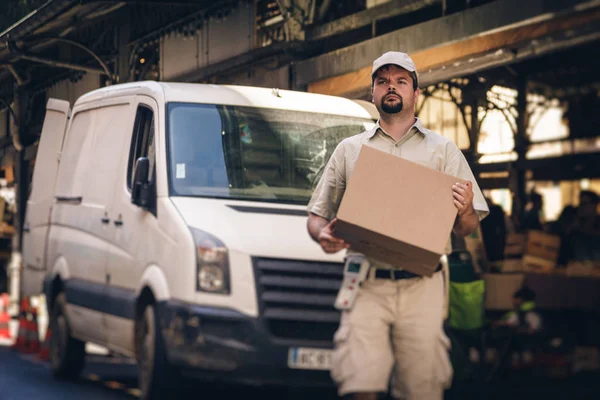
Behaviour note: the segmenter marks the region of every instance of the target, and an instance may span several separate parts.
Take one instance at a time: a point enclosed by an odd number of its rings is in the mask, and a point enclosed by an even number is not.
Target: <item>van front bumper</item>
[[[293,347],[307,347],[331,349],[331,344],[299,343],[279,340],[271,337],[259,318],[251,318],[234,310],[201,306],[170,300],[159,304],[161,327],[169,361],[173,365],[181,369],[182,373],[187,376],[223,381],[232,381],[251,384],[278,384],[312,387],[334,387],[328,370],[309,370],[288,368],[289,349]]]

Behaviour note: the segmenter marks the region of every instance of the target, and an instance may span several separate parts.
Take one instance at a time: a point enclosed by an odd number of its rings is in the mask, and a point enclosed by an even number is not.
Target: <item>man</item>
[[[524,285],[513,294],[513,310],[507,313],[500,319],[493,322],[492,326],[500,329],[490,332],[488,340],[491,345],[502,343],[503,347],[512,350],[512,363],[513,367],[520,367],[531,365],[535,348],[540,339],[538,336],[543,328],[543,320],[540,314],[536,310],[536,306],[535,302],[536,294],[533,290]]]
[[[481,231],[485,248],[488,262],[496,262],[504,259],[504,253],[507,233],[506,224],[506,216],[502,207],[494,202],[490,196],[485,199],[489,209],[489,214],[485,220],[481,222]]]
[[[543,228],[541,220],[541,216],[543,208],[543,200],[542,196],[538,193],[532,192],[529,198],[529,209],[525,213],[523,223],[523,231],[536,230],[542,230]]]
[[[519,332],[531,335],[538,332],[542,329],[542,319],[540,314],[535,309],[536,305],[535,302],[536,294],[533,290],[526,286],[523,286],[513,294],[513,310],[505,314],[501,319],[494,321],[493,326],[500,327],[508,327],[519,331]]]
[[[340,396],[351,395],[354,400],[376,400],[378,393],[387,391],[392,378],[391,393],[394,397],[412,400],[440,400],[452,379],[452,371],[448,356],[449,341],[442,330],[445,308],[444,277],[440,269],[431,277],[421,277],[403,270],[401,265],[391,265],[369,258],[371,265],[368,278],[361,286],[359,294],[352,309],[343,313],[340,325],[334,337],[335,347],[331,375],[337,384]],[[457,183],[451,188],[458,213],[453,230],[457,235],[464,236],[471,234],[488,211],[484,198],[462,153],[453,142],[426,129],[415,116],[414,109],[419,94],[417,73],[414,63],[406,53],[389,52],[374,61],[372,72],[372,100],[380,114],[380,119],[373,129],[343,140],[334,152],[308,206],[309,215],[307,228],[312,238],[319,243],[326,253],[335,253],[350,246],[335,235],[336,214],[362,145],[370,146],[469,181],[466,185]],[[364,207],[376,207],[378,203],[372,202]],[[451,251],[449,238],[446,253]]]
[[[577,209],[577,216],[573,225],[570,230],[573,250],[573,258],[576,260],[600,260],[600,215],[598,215],[598,209],[599,197],[595,192],[587,190],[580,191],[579,201],[579,205]]]

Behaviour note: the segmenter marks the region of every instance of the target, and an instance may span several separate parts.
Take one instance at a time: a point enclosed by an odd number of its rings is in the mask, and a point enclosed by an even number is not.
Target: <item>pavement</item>
[[[21,354],[6,346],[11,342],[0,338],[0,400],[15,400],[32,399],[39,400],[121,400],[138,398],[140,393],[137,387],[137,371],[133,360],[127,358],[107,356],[104,348],[93,346],[87,346],[86,366],[80,379],[73,381],[64,381],[53,379],[48,364],[36,355]],[[600,400],[600,371],[583,371],[573,376],[548,378],[519,375],[503,377],[488,385],[469,384],[453,387],[445,396],[445,400],[538,400]],[[222,385],[197,381],[186,381],[180,399],[197,399],[200,392],[203,400],[240,398],[249,396],[263,400],[328,400],[337,398],[334,390],[299,390],[288,387],[250,387],[239,385]]]
[[[470,387],[456,388],[451,389],[445,396],[446,400],[538,400],[600,400],[600,372],[583,372],[567,378],[529,377],[517,377],[504,379],[491,384],[479,386],[475,384]]]
[[[80,379],[73,381],[58,380],[52,377],[48,363],[42,360],[36,355],[21,354],[5,346],[0,346],[0,400],[22,400],[26,399],[43,400],[133,400],[139,398],[140,393],[137,387],[137,372],[135,364],[130,359],[93,354],[87,354],[85,368]],[[266,400],[297,400],[304,399],[319,400],[336,399],[335,393],[330,390],[304,390],[300,391],[284,387],[251,387],[239,385],[228,385],[186,380],[182,385],[179,399],[198,399],[201,392],[203,400],[217,400],[250,397]]]
[[[75,381],[58,381],[51,376],[49,365],[44,361],[40,360],[38,356],[21,354],[7,347],[0,347],[0,400],[21,400],[25,399],[46,400],[73,400],[77,399],[96,400],[131,400],[137,398],[139,394],[134,388],[124,384],[129,380],[135,383],[135,369],[130,365],[118,365],[102,363],[98,364],[92,359],[81,379]],[[114,384],[110,383],[115,375],[121,380]]]

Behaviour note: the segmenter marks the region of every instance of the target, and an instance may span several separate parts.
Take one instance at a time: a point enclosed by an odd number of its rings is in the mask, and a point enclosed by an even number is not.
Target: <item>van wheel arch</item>
[[[145,310],[147,306],[152,305],[156,303],[155,297],[151,289],[147,286],[142,289],[139,295],[135,305],[134,338],[134,347],[136,358],[137,360],[139,356],[139,343],[138,336],[140,333],[140,324]]]
[[[57,285],[57,290],[59,290],[53,298],[51,311],[48,329],[51,329],[50,343],[49,347],[50,359],[50,365],[53,376],[60,379],[75,379],[80,375],[84,367],[86,354],[85,347],[85,342],[78,339],[72,336],[65,309],[67,303],[64,291]]]
[[[49,298],[47,300],[47,309],[52,310],[56,301],[57,296],[64,291],[64,283],[60,275],[56,275],[52,280],[50,288]]]
[[[176,396],[179,388],[179,371],[168,363],[165,344],[160,327],[158,304],[152,291],[149,287],[144,287],[136,301],[134,333],[134,341],[135,355],[138,366],[138,384],[141,391],[141,397],[145,400],[154,400]]]

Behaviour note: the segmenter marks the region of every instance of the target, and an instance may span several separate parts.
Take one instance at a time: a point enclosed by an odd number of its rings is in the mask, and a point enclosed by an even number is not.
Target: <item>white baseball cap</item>
[[[418,76],[415,64],[408,54],[401,52],[390,51],[385,53],[374,61],[372,69],[371,78],[373,78],[378,69],[385,65],[391,64],[396,65],[410,72],[414,72]]]

